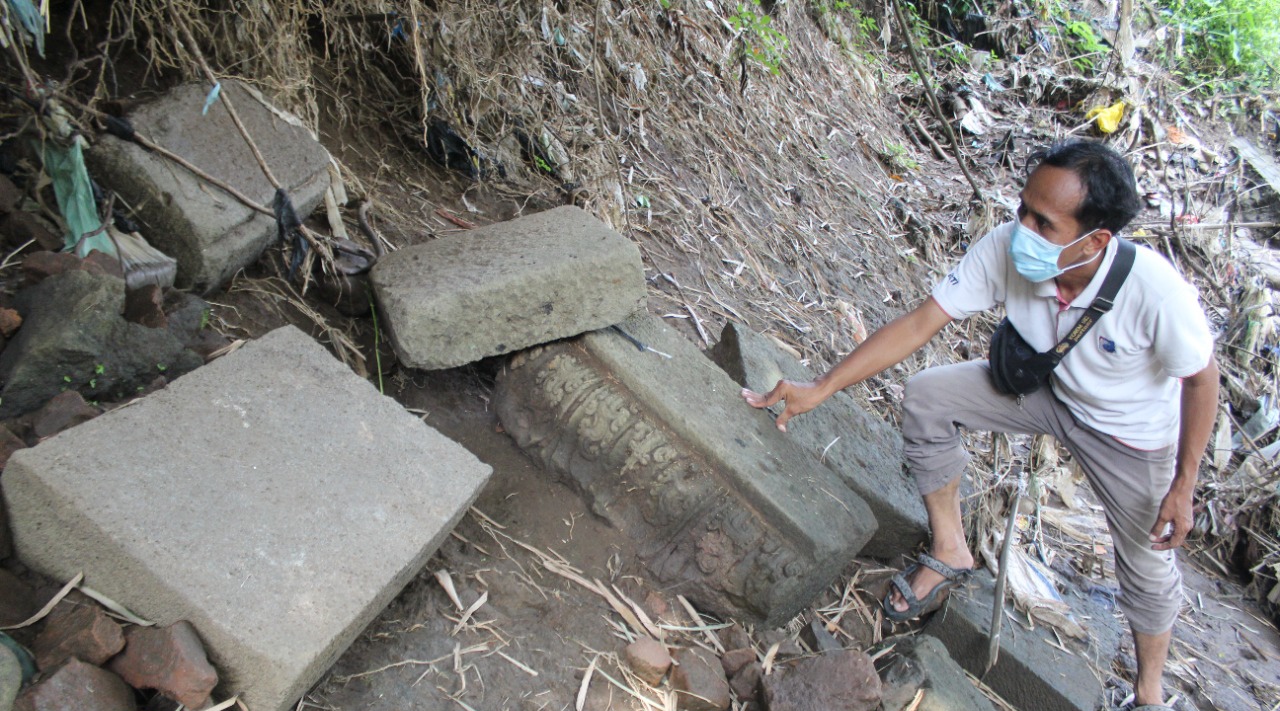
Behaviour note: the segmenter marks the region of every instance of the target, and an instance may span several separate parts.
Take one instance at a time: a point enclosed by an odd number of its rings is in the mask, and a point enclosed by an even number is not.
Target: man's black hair
[[[1106,229],[1114,233],[1124,228],[1141,210],[1143,205],[1137,192],[1135,176],[1129,163],[1112,149],[1102,143],[1077,139],[1061,142],[1031,154],[1026,163],[1028,175],[1043,164],[1070,170],[1076,174],[1085,188],[1085,195],[1075,212],[1075,217],[1085,230]]]

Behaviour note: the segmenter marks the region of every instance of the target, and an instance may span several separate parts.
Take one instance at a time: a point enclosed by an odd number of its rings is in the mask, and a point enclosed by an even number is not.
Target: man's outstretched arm
[[[875,332],[826,374],[810,383],[781,380],[768,394],[759,394],[747,389],[742,392],[744,399],[755,408],[764,408],[785,400],[786,407],[776,421],[777,428],[785,433],[787,421],[795,416],[812,410],[836,392],[875,375],[905,359],[919,349],[952,320],[931,296],[911,311],[899,317]]]

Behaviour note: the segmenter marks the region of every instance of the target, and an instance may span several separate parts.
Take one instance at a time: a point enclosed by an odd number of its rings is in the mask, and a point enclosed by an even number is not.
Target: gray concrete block
[[[495,405],[504,427],[530,456],[575,485],[599,515],[634,539],[638,556],[668,591],[682,594],[709,611],[776,626],[788,620],[834,580],[875,531],[875,518],[862,500],[773,426],[770,418],[743,403],[738,386],[690,342],[657,319],[644,314],[622,324],[627,333],[672,358],[641,350],[611,328],[516,355],[500,377]]]
[[[400,360],[411,367],[431,370],[453,367],[618,323],[642,307],[646,295],[639,248],[579,208],[567,206],[408,247],[382,258],[370,274],[377,298]]]
[[[928,540],[927,514],[913,480],[906,474],[902,457],[902,438],[893,428],[863,410],[849,394],[840,391],[820,407],[790,421],[787,434],[803,449],[837,473],[849,487],[868,503],[879,524],[877,532],[864,548],[864,554],[888,559],[909,552]],[[780,379],[811,381],[815,377],[806,367],[767,338],[739,324],[729,323],[708,355],[740,385],[762,393],[769,392]]]
[[[492,471],[460,446],[431,429],[347,369],[304,333],[286,326],[138,401],[64,432],[9,459],[2,485],[18,555],[27,565],[62,581],[84,571],[85,583],[161,625],[185,619],[193,622],[221,675],[223,694],[238,693],[254,711],[289,710],[361,631],[420,569],[477,495]]]
[[[909,708],[913,711],[996,711],[992,702],[971,683],[964,670],[948,653],[944,645],[936,638],[926,634],[895,637],[885,641],[880,647],[893,647],[891,660],[881,674],[883,686],[882,708],[886,711],[902,711]],[[916,699],[922,689],[923,694]]]
[[[1119,647],[1120,630],[1111,612],[1086,598],[1071,594],[1063,596],[1071,606],[1075,618],[1089,633],[1085,642],[1066,640],[1071,653],[1061,651],[1058,637],[1048,625],[1040,624],[1031,630],[1018,621],[1026,616],[1014,611],[1012,602],[1007,602],[1000,642],[1000,651],[996,665],[983,677],[986,664],[994,585],[993,577],[984,571],[976,575],[967,589],[953,592],[944,608],[930,619],[925,631],[941,640],[954,659],[1016,708],[1049,711],[1095,711],[1103,701],[1103,685],[1092,669],[1109,669]]]
[[[231,278],[238,270],[254,262],[277,238],[275,218],[255,211],[166,158],[106,134],[85,156],[91,174],[102,186],[121,195],[143,223],[143,236],[153,245],[178,260],[178,286],[207,293]],[[224,107],[216,103],[202,115],[208,85],[187,83],[136,110],[128,117],[138,132],[270,209],[276,193]],[[304,129],[284,122],[234,80],[223,80],[221,94],[230,97],[247,130],[276,177],[288,193],[299,216],[304,218],[318,206],[329,183],[329,153]]]

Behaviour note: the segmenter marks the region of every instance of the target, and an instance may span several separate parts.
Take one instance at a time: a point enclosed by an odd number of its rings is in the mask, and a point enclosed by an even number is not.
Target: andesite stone
[[[870,414],[847,393],[839,391],[821,406],[789,421],[787,434],[798,446],[839,475],[844,484],[866,501],[880,526],[863,550],[863,554],[887,559],[911,551],[928,540],[927,515],[915,484],[904,469],[901,436],[889,425]],[[725,326],[719,342],[706,354],[742,386],[766,394],[782,379],[808,382],[816,377],[809,369],[766,337],[732,321]]]
[[[384,256],[369,273],[383,319],[400,360],[411,367],[432,370],[453,367],[616,324],[641,308],[647,295],[638,247],[578,207],[562,207],[417,244]]]
[[[161,372],[173,377],[202,365],[202,358],[184,347],[180,339],[168,330],[150,328],[126,322],[121,315],[125,299],[125,282],[117,277],[75,270],[50,277],[20,292],[14,301],[25,322],[0,356],[0,376],[5,384],[0,392],[0,417],[9,417],[31,411],[65,390],[76,390],[89,399],[115,400],[130,396]]]
[[[924,691],[916,706],[910,706],[915,711],[996,711],[992,702],[971,683],[963,668],[949,655],[944,645],[936,638],[926,634],[897,636],[884,641],[879,647],[893,647],[891,660],[881,674],[884,689],[882,703],[884,711],[902,711],[915,702],[920,690]]]
[[[84,156],[89,169],[98,183],[122,196],[144,229],[142,235],[154,247],[178,260],[177,286],[206,294],[227,281],[240,269],[253,263],[278,237],[274,216],[260,213],[159,154],[111,135],[104,135]],[[222,105],[215,103],[206,114],[201,112],[209,88],[200,82],[177,86],[165,95],[132,111],[128,117],[137,131],[270,210],[277,190],[267,179],[249,145]],[[330,183],[331,158],[323,146],[302,126],[289,123],[238,81],[223,79],[220,96],[231,100],[255,145],[289,197],[298,216],[304,219],[319,205]]]
[[[138,400],[14,454],[4,472],[3,494],[19,559],[30,568],[61,581],[83,572],[94,589],[161,626],[189,619],[228,689],[255,711],[289,711],[355,638],[419,571],[477,496],[492,470],[361,378],[300,330],[287,326],[270,333]]]
[[[499,377],[495,404],[504,427],[531,457],[578,489],[595,512],[635,541],[638,556],[661,583],[706,610],[732,618],[780,626],[805,607],[838,576],[875,530],[875,518],[857,495],[773,427],[768,417],[742,402],[739,388],[690,341],[647,314],[621,325],[623,332],[672,358],[641,350],[613,328],[517,354]]]
[[[938,638],[946,647],[951,657],[970,673],[981,677],[990,688],[1017,708],[1034,708],[1045,711],[1094,711],[1103,700],[1103,687],[1093,672],[1089,659],[1114,659],[1119,646],[1120,631],[1113,615],[1086,598],[1071,594],[1064,595],[1078,621],[1087,620],[1089,635],[1084,643],[1067,639],[1069,646],[1081,648],[1076,652],[1063,652],[1061,639],[1048,624],[1039,624],[1033,629],[1024,628],[1017,620],[1022,616],[1013,612],[1011,600],[1003,625],[998,661],[990,671],[986,672],[992,604],[994,597],[994,580],[990,573],[983,571],[975,575],[967,587],[952,591],[944,608],[933,615],[925,627],[925,632]]]

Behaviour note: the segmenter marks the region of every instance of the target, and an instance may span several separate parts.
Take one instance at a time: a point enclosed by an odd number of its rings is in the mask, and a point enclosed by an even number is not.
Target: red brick
[[[132,689],[115,674],[73,658],[53,674],[26,690],[15,702],[13,711],[136,711],[137,707]]]
[[[42,439],[92,419],[101,414],[100,410],[87,404],[80,393],[73,390],[68,390],[57,395],[44,404],[34,416],[32,422],[33,430],[37,438]]]
[[[90,273],[111,275],[122,278],[122,271],[117,258],[100,252],[91,252],[89,256],[82,259],[71,253],[42,251],[28,254],[22,263],[25,282],[29,285],[38,283],[46,278],[69,271],[82,270]]]
[[[136,688],[155,689],[165,696],[191,708],[202,708],[218,681],[217,673],[209,663],[202,645],[193,626],[188,621],[180,621],[167,627],[159,628],[132,627],[126,633],[125,651],[110,661],[108,667]]]
[[[672,659],[664,644],[649,638],[642,638],[628,645],[624,651],[624,657],[628,665],[637,676],[646,683],[655,686],[660,683],[672,664]]]
[[[752,662],[757,661],[757,656],[753,649],[748,647],[739,649],[733,649],[725,653],[721,658],[721,663],[726,675],[731,678],[740,670]]]
[[[47,672],[72,657],[91,664],[100,665],[121,651],[125,645],[125,638],[120,625],[110,618],[96,605],[64,605],[59,606],[48,619],[44,628],[35,640],[34,651],[38,667]]]
[[[719,661],[714,654],[698,648],[678,649],[673,655],[676,666],[671,670],[670,683],[676,694],[678,708],[684,711],[727,711],[731,705],[730,688]]]

